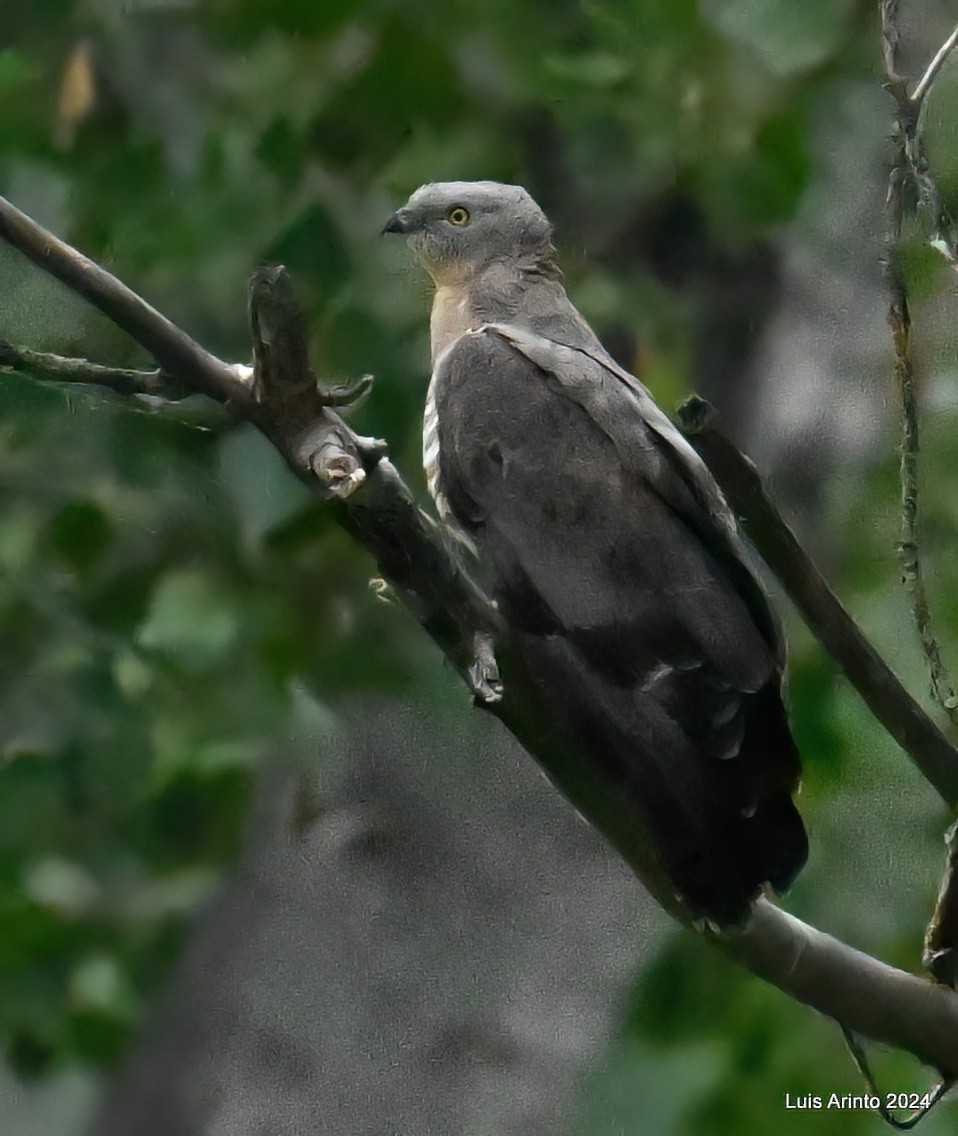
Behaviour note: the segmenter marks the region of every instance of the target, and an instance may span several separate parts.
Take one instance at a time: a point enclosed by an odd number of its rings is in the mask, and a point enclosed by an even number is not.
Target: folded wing
[[[733,522],[711,478],[636,380],[591,354],[506,325],[464,335],[438,363],[434,380],[439,444],[439,485],[453,515],[475,544],[490,589],[515,633],[524,636],[544,680],[559,690],[557,712],[568,716],[567,729],[581,732],[580,748],[594,770],[628,800],[653,838],[655,851],[692,913],[728,923],[739,919],[765,882],[784,889],[803,864],[807,849],[804,829],[790,798],[801,772],[780,699],[782,646],[762,590],[748,568]]]

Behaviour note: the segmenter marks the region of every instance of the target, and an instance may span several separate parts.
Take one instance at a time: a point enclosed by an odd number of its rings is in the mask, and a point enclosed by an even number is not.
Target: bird
[[[614,361],[566,293],[549,220],[524,187],[491,181],[453,181],[422,184],[387,221],[383,232],[402,234],[434,285],[430,330],[432,366],[423,425],[423,460],[427,485],[442,524],[472,551],[480,579],[531,667],[549,690],[560,730],[573,739],[583,778],[598,778],[645,834],[653,866],[685,918],[719,930],[740,925],[768,886],[780,893],[790,885],[808,858],[807,834],[793,798],[800,788],[801,762],[784,707],[785,641],[737,522],[706,465],[638,379]]]

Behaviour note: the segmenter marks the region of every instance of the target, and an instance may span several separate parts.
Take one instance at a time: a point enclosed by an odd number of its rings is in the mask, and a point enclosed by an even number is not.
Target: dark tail
[[[665,875],[693,919],[706,918],[723,927],[741,922],[767,882],[777,891],[785,890],[804,865],[808,850],[806,831],[792,799],[800,778],[800,765],[776,682],[743,699],[744,729],[735,757],[725,759],[704,751],[662,705],[608,678],[561,636],[521,635],[523,660],[540,688],[550,716],[549,733],[557,737],[556,766],[546,771],[589,819],[597,820],[595,800],[615,802],[607,811],[621,824],[623,815],[648,834],[654,874]],[[611,834],[617,846],[628,841]]]

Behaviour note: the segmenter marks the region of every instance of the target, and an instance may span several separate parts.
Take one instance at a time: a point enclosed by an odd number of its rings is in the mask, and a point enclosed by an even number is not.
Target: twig
[[[958,25],[938,50],[909,97],[905,80],[898,74],[896,57],[899,40],[897,0],[883,0],[880,13],[887,85],[898,106],[895,127],[896,155],[889,174],[886,243],[884,263],[886,283],[890,294],[889,320],[894,340],[894,372],[902,403],[900,454],[901,509],[901,539],[898,549],[904,581],[911,597],[913,619],[928,668],[931,693],[954,725],[958,725],[958,698],[943,663],[940,646],[932,628],[929,604],[923,576],[919,540],[919,410],[911,347],[911,325],[906,284],[900,258],[901,236],[909,189],[928,214],[933,227],[932,245],[958,268],[958,252],[953,221],[944,204],[928,162],[918,122],[922,106],[950,53],[958,46]],[[949,831],[947,865],[925,941],[923,959],[936,980],[955,986],[958,951],[958,877],[954,827]]]
[[[928,94],[948,57],[958,44],[957,26],[932,59],[912,94],[907,93],[907,79],[897,71],[897,52],[900,40],[897,18],[900,5],[899,0],[881,0],[880,14],[884,62],[886,74],[886,88],[896,102],[896,120],[893,134],[897,153],[890,172],[888,199],[890,224],[890,251],[896,251],[903,217],[903,189],[913,188],[915,196],[924,206],[934,229],[929,243],[954,267],[958,267],[958,253],[953,220],[946,206],[931,172],[923,140],[918,128],[920,115]]]
[[[931,61],[911,96],[912,103],[920,107],[948,57],[958,44],[958,26],[957,24],[948,38],[947,38]]]
[[[109,367],[74,358],[69,358],[16,346],[0,339],[0,368],[8,367],[35,378],[59,382],[101,385],[124,395],[143,394],[173,402],[181,399],[192,392],[159,367],[148,371]]]
[[[958,811],[958,752],[912,698],[843,607],[766,494],[754,465],[711,425],[715,413],[705,401],[693,395],[679,410],[680,425],[708,466],[758,552],[783,585],[807,623],[834,658],[879,721],[953,810]]]
[[[939,890],[933,915],[926,932],[922,961],[937,981],[954,988],[958,985],[958,820],[949,829],[945,837],[946,851],[946,866]]]
[[[913,619],[928,668],[931,694],[953,724],[958,726],[958,699],[943,660],[940,644],[932,626],[929,600],[925,584],[919,542],[919,412],[910,345],[911,324],[906,290],[897,257],[890,253],[886,273],[892,298],[889,317],[894,332],[895,352],[894,371],[902,403],[901,438],[900,442],[901,536],[897,548],[904,583],[911,597]]]
[[[416,505],[393,467],[374,447],[368,451],[324,405],[316,421],[292,421],[313,397],[305,375],[287,374],[294,390],[283,397],[272,382],[284,366],[261,369],[238,411],[262,428],[293,465],[299,477],[328,497],[329,488],[311,462],[304,463],[295,441],[304,434],[314,443],[344,437],[343,459],[361,458],[366,478],[352,493],[331,501],[339,521],[373,554],[383,575],[465,678],[477,660],[485,673],[491,667],[486,648],[491,636],[502,681],[502,698],[484,704],[511,730],[579,810],[613,844],[666,910],[687,924],[688,919],[670,883],[649,853],[647,832],[615,785],[603,782],[584,768],[571,732],[557,727],[556,702],[560,696],[538,670],[535,653],[521,635],[513,635],[471,576],[460,552],[443,539],[436,525]],[[795,920],[761,899],[743,929],[713,940],[726,954],[795,998],[847,1024],[857,1032],[907,1050],[943,1071],[958,1068],[958,994],[887,966]],[[181,382],[208,393],[213,375],[226,387],[236,380],[236,371],[210,356],[182,349],[184,334],[135,297],[138,318],[144,322],[141,341]],[[63,255],[84,279],[81,292],[102,307],[100,270],[88,276],[78,253],[54,244],[42,266],[56,273]],[[263,337],[262,311],[259,307],[259,338],[275,355],[277,322]],[[293,341],[285,359],[302,358],[301,345]],[[475,659],[476,643],[482,644],[480,660]]]
[[[894,372],[902,404],[900,451],[901,535],[897,548],[904,583],[911,600],[913,620],[928,669],[931,694],[953,725],[958,726],[958,697],[943,661],[940,644],[931,624],[930,605],[924,579],[919,537],[919,410],[911,347],[911,325],[907,289],[900,261],[900,243],[908,189],[913,189],[930,216],[934,227],[933,245],[953,263],[958,263],[958,250],[954,245],[953,225],[930,170],[918,126],[920,109],[947,57],[958,43],[958,26],[934,56],[912,95],[897,70],[898,24],[899,3],[883,0],[880,10],[887,88],[896,100],[896,156],[890,172],[887,198],[888,226],[884,261],[885,277],[890,297],[889,318],[894,344]]]
[[[880,1091],[866,1053],[858,1036],[842,1023],[841,1028],[848,1049],[869,1090],[869,1094],[877,1103],[876,1112],[887,1124],[898,1131],[909,1131],[915,1128],[941,1101],[954,1084],[951,1077],[944,1078],[935,1088],[925,1095],[927,1099],[926,1103],[914,1109],[903,1118],[897,1116],[887,1104],[887,1096]]]
[[[905,81],[897,72],[897,55],[900,39],[897,18],[901,0],[881,0],[879,8],[884,65],[890,91],[897,96],[905,93]]]
[[[191,389],[220,401],[245,398],[245,388],[234,369],[215,357],[113,275],[43,228],[4,198],[0,196],[0,236],[41,268],[87,300],[135,340],[170,374],[181,378],[189,374]]]

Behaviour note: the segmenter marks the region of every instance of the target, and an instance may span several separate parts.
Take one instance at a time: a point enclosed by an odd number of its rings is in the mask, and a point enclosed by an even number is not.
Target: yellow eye
[[[461,206],[456,206],[451,209],[447,215],[450,222],[455,225],[460,226],[466,225],[470,219],[469,211],[465,208]]]

